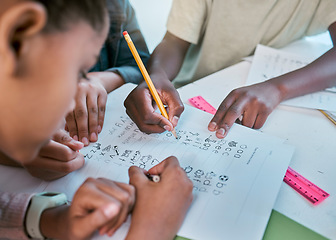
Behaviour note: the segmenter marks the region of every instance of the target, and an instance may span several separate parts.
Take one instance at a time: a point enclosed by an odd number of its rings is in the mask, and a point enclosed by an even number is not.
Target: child
[[[336,42],[336,0],[318,0],[314,1],[292,0],[231,1],[227,0],[174,0],[167,26],[167,32],[163,40],[156,48],[151,57],[148,66],[151,77],[163,101],[169,108],[169,121],[154,111],[146,84],[142,83],[129,95],[125,102],[127,112],[143,132],[162,132],[176,126],[179,117],[183,111],[183,105],[171,81],[178,87],[203,77],[240,61],[243,57],[251,55],[258,43],[274,47],[281,47],[304,36],[317,34],[329,30],[333,41]],[[334,47],[311,64],[301,69],[259,84],[233,90],[223,101],[208,127],[209,131],[216,131],[216,136],[220,138],[225,137],[234,122],[242,117],[242,124],[249,127],[258,128],[262,127],[268,116],[281,101],[324,89],[336,85],[336,71],[334,66],[336,62],[336,48]]]
[[[4,154],[0,152],[0,163],[11,166],[24,167],[33,176],[49,181],[62,177],[82,167],[85,163],[83,155],[77,151],[91,142],[97,141],[98,135],[102,129],[104,121],[105,109],[108,93],[117,88],[126,82],[139,83],[142,79],[141,73],[123,37],[122,33],[125,29],[131,34],[141,57],[145,63],[149,60],[149,55],[147,47],[139,28],[134,11],[128,0],[107,0],[107,6],[109,14],[110,27],[108,37],[104,44],[97,63],[86,76],[90,79],[81,79],[78,84],[78,90],[75,98],[76,106],[66,117],[66,127],[71,137],[64,131],[58,130],[49,143],[43,146],[37,157],[32,161],[20,165],[16,163]]]
[[[108,31],[107,17],[105,0],[59,0],[55,1],[35,0],[3,0],[0,7],[0,63],[2,67],[0,74],[0,106],[4,117],[0,121],[0,149],[4,154],[20,163],[28,162],[37,156],[39,150],[60,126],[66,113],[74,107],[74,99],[78,80],[82,79],[95,62]],[[182,222],[192,198],[192,185],[175,158],[170,157],[149,171],[152,174],[161,174],[161,181],[157,183],[149,182],[144,171],[134,166],[129,171],[131,185],[111,181],[107,179],[87,179],[76,193],[70,206],[66,204],[66,198],[61,194],[56,193],[36,194],[28,194],[0,193],[0,237],[6,239],[50,238],[63,239],[88,239],[97,229],[102,234],[112,234],[123,222],[131,210],[133,214],[131,225],[127,239],[172,239]]]
[[[149,58],[149,53],[146,44],[140,31],[134,11],[128,0],[107,0],[110,20],[110,26],[109,35],[102,49],[97,63],[87,76],[91,81],[85,79],[81,80],[78,86],[78,91],[76,97],[76,107],[71,113],[67,115],[66,122],[66,127],[69,131],[70,136],[77,140],[81,141],[86,146],[91,142],[95,142],[103,127],[107,94],[125,83],[135,83],[137,84],[143,80],[141,73],[132,55],[122,34],[125,29],[130,33],[140,55],[145,64]]]

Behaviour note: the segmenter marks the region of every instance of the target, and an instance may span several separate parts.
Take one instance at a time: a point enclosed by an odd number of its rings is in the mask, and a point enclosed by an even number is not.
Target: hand
[[[97,229],[101,235],[106,234],[110,236],[116,231],[127,218],[128,214],[133,208],[135,200],[135,190],[133,186],[127,184],[115,182],[104,178],[96,179],[88,178],[77,191],[70,207],[66,205],[45,210],[41,216],[40,224],[41,232],[45,237],[55,239],[68,239],[75,240],[90,239]]]
[[[103,126],[105,114],[105,110],[107,98],[107,93],[104,87],[100,82],[99,78],[91,74],[86,75],[90,79],[82,79],[78,84],[78,88],[77,93],[75,98],[76,102],[75,109],[66,116],[66,130],[68,130],[71,137],[84,143],[86,147],[90,141],[93,142],[97,141],[98,135],[101,131]]]
[[[169,120],[162,116],[160,112],[155,112],[155,103],[149,90],[145,82],[142,83],[132,91],[126,99],[124,103],[126,108],[126,112],[132,120],[136,123],[138,127],[142,132],[148,133],[160,133],[166,131],[171,131],[177,124],[180,116],[184,110],[184,107],[178,93],[171,82],[167,79],[159,81],[157,80],[154,84],[163,103],[163,104],[168,106],[168,112]]]
[[[69,136],[68,133],[63,130],[60,130],[53,135],[53,140],[51,140],[43,147],[41,149],[38,156],[34,160],[27,163],[22,164],[25,169],[33,176],[46,180],[50,181],[64,176],[71,172],[76,170],[82,167],[85,163],[84,156],[77,151],[83,148],[83,143],[76,141]]]
[[[192,201],[192,191],[193,187],[192,183],[188,178],[175,157],[170,157],[148,171],[148,173],[160,175],[161,179],[157,184],[149,180],[146,176],[146,171],[136,167],[129,168],[130,183],[136,187],[136,203],[132,215],[131,226],[127,238],[128,240],[135,239],[145,239],[149,240],[154,239],[173,239],[180,227],[184,219],[186,213]]]
[[[262,83],[240,88],[233,90],[224,100],[221,104],[212,120],[210,122],[208,128],[211,131],[216,131],[216,136],[219,138],[224,138],[228,133],[233,124],[236,120],[240,120],[243,125],[252,128],[258,129],[262,127],[268,116],[281,101],[281,96],[277,87],[269,82],[264,82]]]

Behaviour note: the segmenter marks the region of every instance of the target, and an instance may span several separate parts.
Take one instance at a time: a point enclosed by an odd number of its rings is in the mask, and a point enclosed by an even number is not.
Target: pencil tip
[[[176,133],[175,129],[174,129],[171,131],[175,138],[178,139],[178,137]]]

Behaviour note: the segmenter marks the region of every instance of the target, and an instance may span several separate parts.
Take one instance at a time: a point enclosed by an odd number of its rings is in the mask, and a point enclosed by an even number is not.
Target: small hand
[[[160,175],[161,179],[160,182],[156,183],[149,180],[146,176],[147,172],[137,167],[131,167],[129,170],[130,180],[130,184],[134,185],[136,189],[136,198],[137,200],[132,213],[132,218],[131,227],[127,237],[128,240],[133,239],[173,239],[176,233],[180,227],[193,198],[192,192],[193,186],[191,182],[184,171],[180,166],[177,159],[174,157],[170,157],[148,171],[149,174]]]
[[[236,89],[231,92],[224,100],[221,104],[212,120],[211,120],[207,128],[211,131],[216,131],[216,136],[219,138],[224,138],[228,133],[233,124],[238,120],[245,126],[258,129],[262,127],[268,116],[280,102],[281,100],[280,94],[277,88],[269,82],[262,83]]]
[[[101,131],[104,123],[105,111],[106,104],[107,98],[107,93],[104,87],[100,82],[99,78],[94,75],[89,73],[88,76],[88,80],[84,79],[79,82],[76,97],[76,106],[74,110],[67,115],[66,120],[66,128],[69,132],[71,137],[84,143],[86,147],[90,142],[94,142],[98,140],[98,135]]]
[[[80,142],[76,141],[69,136],[68,133],[63,130],[60,130],[54,134],[53,140],[51,140],[43,147],[41,149],[37,157],[32,161],[27,163],[23,163],[23,167],[33,176],[46,180],[53,180],[64,176],[71,172],[75,171],[83,166],[85,162],[82,154],[78,152],[84,145]]]
[[[135,190],[133,186],[127,184],[115,182],[110,180],[101,178],[98,179],[88,178],[77,191],[73,199],[71,206],[58,207],[49,209],[43,212],[40,223],[42,234],[48,238],[81,240],[91,238],[94,233],[98,230],[101,235],[106,234],[110,236],[114,233],[127,218],[128,214],[133,208],[135,200]]]
[[[159,95],[164,105],[168,105],[168,112],[169,120],[168,120],[158,112],[155,111],[155,103],[149,90],[145,82],[142,83],[132,91],[126,99],[124,103],[127,113],[130,117],[137,125],[142,132],[148,133],[160,133],[166,131],[171,131],[177,124],[180,116],[184,110],[184,107],[178,93],[170,81],[168,79],[159,81],[154,82]]]

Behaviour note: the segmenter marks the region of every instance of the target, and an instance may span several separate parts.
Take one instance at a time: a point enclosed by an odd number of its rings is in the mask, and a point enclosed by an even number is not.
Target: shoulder
[[[126,21],[127,15],[127,9],[129,8],[130,4],[128,0],[107,0],[107,6],[111,22],[118,20],[119,21]]]

